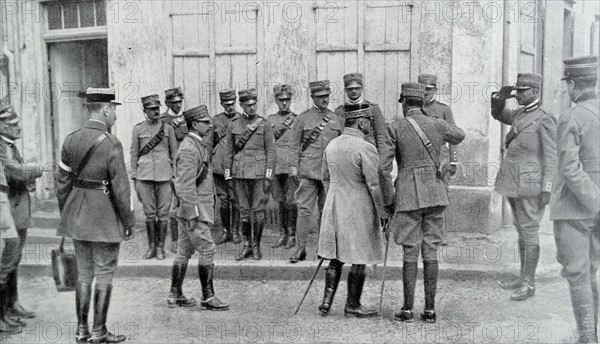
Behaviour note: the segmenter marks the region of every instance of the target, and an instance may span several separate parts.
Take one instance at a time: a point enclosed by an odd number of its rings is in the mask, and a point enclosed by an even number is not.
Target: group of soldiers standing
[[[435,304],[439,266],[438,249],[444,238],[444,211],[449,202],[447,174],[455,174],[458,162],[455,146],[465,139],[465,132],[456,126],[449,107],[435,100],[436,76],[421,74],[416,82],[402,83],[400,96],[404,117],[387,125],[378,105],[363,99],[363,76],[357,72],[344,75],[346,101],[334,111],[328,110],[330,91],[329,80],[309,82],[313,106],[299,115],[290,112],[292,88],[284,83],[273,88],[279,111],[266,119],[258,114],[256,89],[219,92],[223,112],[212,117],[204,104],[183,111],[184,94],[179,87],[165,91],[166,113],[161,114],[159,95],[141,97],[146,119],[134,127],[131,148],[132,178],[144,210],[149,247],[143,258],[165,259],[165,240],[169,227],[176,256],[172,264],[171,287],[167,300],[168,307],[194,307],[197,301],[184,295],[182,288],[190,257],[199,251],[198,274],[202,289],[201,307],[210,310],[229,310],[229,305],[218,298],[213,287],[215,245],[231,241],[244,244],[235,260],[262,259],[261,242],[266,216],[266,206],[271,195],[279,203],[281,232],[275,247],[297,248],[290,262],[304,261],[310,235],[318,229],[317,256],[328,260],[323,301],[318,308],[322,315],[328,315],[341,277],[342,265],[351,264],[344,314],[349,317],[372,317],[378,313],[360,304],[367,266],[383,260],[383,244],[391,238],[403,248],[403,307],[393,315],[397,321],[412,322],[418,257],[422,255],[425,304],[420,319],[431,324],[437,320]],[[496,190],[508,198],[515,219],[521,265],[519,278],[499,283],[504,288],[514,290],[511,299],[519,302],[535,294],[535,275],[540,253],[538,233],[545,206],[550,204],[559,261],[563,266],[563,275],[567,280],[581,342],[597,342],[598,314],[598,265],[600,261],[600,149],[597,142],[600,123],[596,88],[598,57],[584,57],[565,60],[565,79],[575,107],[557,120],[540,109],[541,75],[521,72],[515,86],[506,86],[491,95],[491,113],[494,118],[512,126],[506,138],[506,151],[496,183]],[[57,235],[73,239],[79,275],[76,288],[77,342],[123,342],[126,337],[109,333],[106,323],[120,243],[132,237],[135,220],[122,144],[110,131],[117,118],[115,90],[89,88],[85,96],[89,119],[84,127],[65,138],[56,179],[61,222]],[[0,273],[0,333],[19,333],[23,318],[36,316],[18,303],[16,274],[30,221],[29,192],[41,174],[40,166],[23,161],[13,141],[21,137],[20,119],[10,106],[0,105],[0,231],[4,245]],[[218,205],[224,232],[214,242],[211,231]],[[521,107],[517,110],[507,109],[506,100],[514,96]],[[92,332],[87,325],[91,302],[95,303]],[[398,165],[398,177],[392,181],[393,161]],[[236,99],[244,111],[236,112]]]

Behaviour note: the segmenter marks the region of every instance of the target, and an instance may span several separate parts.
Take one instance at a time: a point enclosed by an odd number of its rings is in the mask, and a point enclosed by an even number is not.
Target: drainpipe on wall
[[[504,18],[503,25],[502,72],[502,85],[508,85],[509,81],[509,67],[508,63],[510,59],[510,1],[512,0],[504,0],[503,5],[503,14]],[[512,227],[512,218],[508,206],[508,202],[506,197],[502,197],[502,227]],[[504,158],[505,144],[505,138],[508,130],[508,126],[504,124],[501,124],[501,136],[500,140],[501,146],[501,162]]]

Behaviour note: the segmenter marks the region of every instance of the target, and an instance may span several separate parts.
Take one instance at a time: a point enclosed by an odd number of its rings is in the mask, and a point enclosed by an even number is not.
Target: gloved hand
[[[457,165],[455,164],[449,164],[446,171],[448,173],[452,176],[454,176],[456,174],[457,170]]]
[[[514,96],[512,93],[514,89],[513,86],[504,86],[497,92],[495,92],[497,98],[507,100],[505,99],[513,98]],[[492,97],[494,97],[494,93],[492,93]]]
[[[133,231],[133,227],[131,228],[126,228],[125,230],[125,234],[124,241],[128,241],[134,238],[135,236],[135,232]]]
[[[541,206],[545,206],[549,204],[550,200],[551,194],[550,192],[544,192],[546,191],[542,192],[541,192],[539,196],[539,201]]]
[[[270,179],[266,178],[265,178],[263,182],[263,187],[264,193],[268,195],[270,193],[272,185],[272,181]]]

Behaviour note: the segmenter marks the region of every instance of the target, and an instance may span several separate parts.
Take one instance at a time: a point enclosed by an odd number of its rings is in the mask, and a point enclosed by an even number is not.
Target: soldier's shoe
[[[289,249],[294,247],[296,244],[296,239],[295,235],[290,235],[289,237],[288,235],[286,246],[285,244],[285,249]],[[291,228],[290,230],[290,234],[292,232]],[[295,229],[293,232],[295,233]]]
[[[19,326],[23,327],[26,326],[26,323],[19,318],[15,316],[8,313],[4,316],[3,320],[7,323],[14,326]]]
[[[4,336],[9,335],[17,334],[22,332],[21,326],[17,326],[11,325],[6,322],[2,319],[0,319],[0,337]]]
[[[287,246],[287,238],[288,238],[284,230],[282,230],[278,239],[277,243],[271,246],[273,248],[278,248],[283,246]]]
[[[436,314],[435,310],[424,310],[423,314],[422,312],[421,315],[421,320],[427,323],[435,323],[436,321]]]
[[[100,333],[92,332],[92,336],[88,339],[88,343],[118,343],[122,342],[126,340],[126,336],[124,335],[115,335],[109,332],[107,331],[109,330],[104,329],[104,332]]]
[[[296,263],[300,261],[304,261],[306,258],[306,253],[305,246],[301,245],[299,245],[297,250],[293,256],[289,258],[290,263]]]
[[[142,258],[148,260],[156,257],[156,249],[153,244],[152,246],[150,246],[143,256]]]
[[[201,301],[201,307],[208,310],[219,311],[225,311],[229,309],[229,304],[225,303],[221,301],[215,296],[214,296],[207,299]]]
[[[8,313],[13,316],[15,316],[21,318],[33,318],[37,315],[34,312],[24,309],[21,304],[17,301],[16,301],[13,306],[13,307],[8,310]]]
[[[179,296],[177,296],[171,293],[167,299],[167,303],[169,308],[184,307],[195,307],[197,303],[195,299],[193,298],[187,299],[183,294]]]
[[[253,260],[261,260],[262,258],[262,254],[261,250],[260,245],[258,245],[252,248],[252,256]]]
[[[522,285],[523,281],[521,278],[515,278],[515,279],[503,281],[497,281],[497,282],[501,287],[502,288],[507,290],[511,290],[519,288]]]
[[[164,260],[165,258],[165,253],[163,248],[162,247],[158,247],[156,250],[156,259],[159,260]]]
[[[517,290],[512,294],[511,293],[510,299],[514,301],[522,301],[534,296],[535,294],[535,286],[531,286],[528,282],[523,282],[520,288]]]
[[[215,241],[215,245],[221,245],[229,241],[231,241],[232,237],[227,230],[223,230],[223,232],[220,238],[219,238]]]
[[[396,312],[395,311],[394,318],[395,320],[404,322],[409,323],[415,322],[414,321],[414,317],[413,312],[414,311],[410,310],[401,309],[400,311]]]
[[[232,234],[232,241],[234,244],[238,244],[241,243],[241,239],[239,234],[238,232],[234,230]]]
[[[361,305],[355,308],[352,307],[347,303],[345,307],[344,314],[347,317],[354,317],[361,318],[374,317],[378,316],[378,312],[375,310],[368,309],[365,307]]]
[[[82,343],[86,343],[87,341],[90,337],[90,333],[88,328],[86,323],[86,325],[78,325],[78,327],[75,333],[75,339],[76,343],[80,344]]]
[[[253,251],[251,247],[249,246],[244,246],[242,250],[235,258],[236,261],[239,261],[244,260],[252,256],[253,255]]]

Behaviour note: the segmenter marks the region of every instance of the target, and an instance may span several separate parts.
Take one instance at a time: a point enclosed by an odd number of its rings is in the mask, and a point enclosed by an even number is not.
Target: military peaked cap
[[[515,90],[525,90],[531,88],[541,88],[542,80],[542,75],[535,73],[519,73],[517,77],[517,81],[514,87]]]
[[[347,121],[349,119],[362,118],[367,118],[372,117],[371,106],[367,104],[345,104],[343,108],[344,110],[344,117]]]
[[[430,74],[422,74],[418,76],[418,83],[423,84],[426,88],[427,89],[436,89],[437,87],[437,76]]]
[[[159,96],[156,94],[152,94],[154,95],[150,95],[142,97],[141,98],[142,105],[144,109],[160,107],[161,103],[160,102]]]
[[[184,99],[184,95],[182,89],[179,87],[174,87],[176,88],[169,89],[165,91],[165,102],[168,103],[172,103],[176,102],[181,101]]]
[[[257,99],[257,92],[255,88],[251,88],[244,90],[240,90],[238,93],[240,103],[251,104],[249,103],[253,104],[256,103]]]
[[[402,102],[405,97],[412,97],[416,98],[423,99],[425,94],[425,87],[423,84],[411,82],[407,82],[409,83],[403,83],[401,86],[401,91],[400,96],[398,102]]]
[[[110,88],[91,88],[91,87],[86,90],[85,101],[86,104],[97,103],[112,103],[117,105],[121,105],[121,103],[116,101],[116,93],[114,89]]]
[[[221,92],[219,92],[219,95],[221,103],[226,104],[234,104],[237,98],[235,90],[231,89],[228,90],[225,90]]]
[[[273,89],[275,98],[280,99],[288,99],[292,98],[293,93],[291,88],[290,85],[284,84],[280,84],[282,85],[276,85]]]
[[[190,123],[195,121],[202,122],[210,122],[211,118],[208,112],[206,105],[199,105],[199,106],[189,109],[183,112],[184,119],[185,119],[187,123]]]
[[[11,105],[5,104],[0,103],[0,122],[11,124],[17,123],[21,120],[14,110]]]
[[[564,80],[572,77],[591,76],[598,76],[598,56],[582,56],[566,59],[564,61],[565,68],[564,69]]]
[[[309,86],[311,93],[312,96],[318,96],[329,95],[331,92],[330,85],[330,81],[328,80],[321,80],[319,81],[315,81],[309,82]]]
[[[363,75],[360,73],[349,73],[345,75],[344,75],[343,79],[345,88],[346,87],[362,87],[363,85]]]

